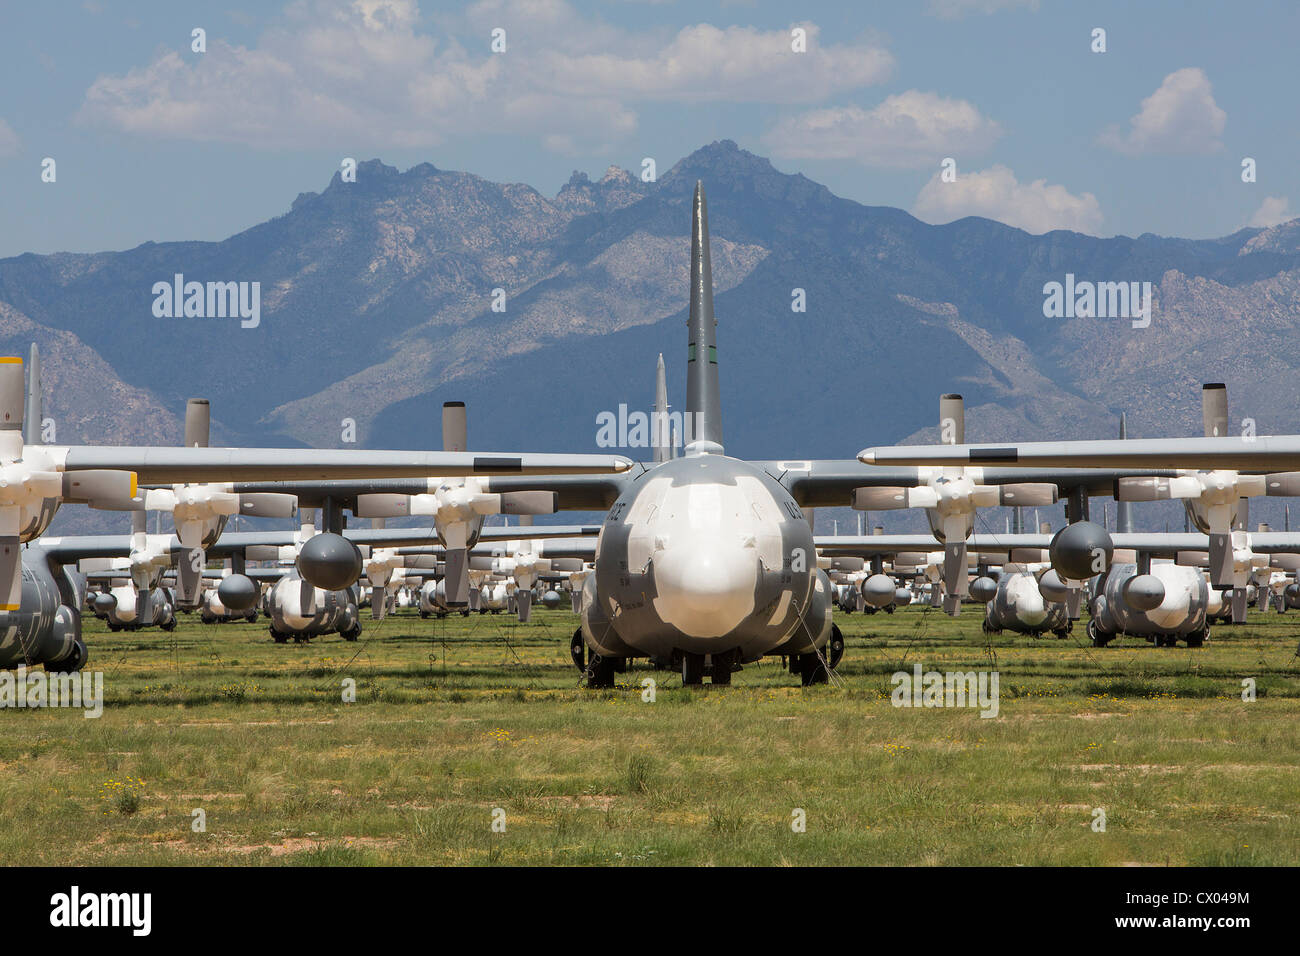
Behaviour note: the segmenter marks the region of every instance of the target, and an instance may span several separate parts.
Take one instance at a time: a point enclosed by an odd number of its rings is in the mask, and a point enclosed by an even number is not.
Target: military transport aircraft
[[[445,488],[417,482],[342,482],[316,491],[333,502],[354,501],[357,515],[434,514],[440,530],[454,522],[467,530],[455,541],[449,534],[443,542],[456,549],[467,547],[484,508],[505,507],[492,496],[540,495],[526,500],[538,510],[607,511],[587,590],[596,598],[582,601],[582,637],[590,651],[588,686],[607,686],[628,657],[647,657],[675,662],[686,684],[700,684],[707,672],[715,683],[726,684],[736,666],[769,654],[786,657],[806,683],[829,679],[823,647],[832,634],[830,581],[817,572],[807,508],[849,506],[857,489],[878,485],[915,487],[927,481],[918,469],[876,470],[852,460],[743,461],[724,454],[707,209],[703,186],[697,182],[693,196],[687,358],[687,400],[683,415],[664,415],[673,427],[653,429],[654,458],[623,473],[589,477],[524,477],[495,474]],[[1073,514],[1086,517],[1089,495],[1111,495],[1115,479],[1134,470],[1030,472],[1022,469],[984,469],[971,477],[983,486],[1050,481],[1063,493]],[[235,483],[235,491],[309,493],[302,485]],[[656,370],[656,412],[667,413],[666,386]],[[679,431],[686,443],[682,457],[672,456],[672,431]],[[468,602],[469,580],[465,575],[462,604]],[[443,516],[443,502],[456,505]]]
[[[30,438],[36,438],[41,406],[40,373],[24,396],[24,364],[20,357],[1,357],[0,362],[0,667],[41,663],[53,669],[78,669],[84,664],[86,648],[80,633],[80,613],[85,588],[39,552],[39,540],[63,502],[83,502],[95,507],[129,511],[140,483],[179,483],[245,480],[359,478],[386,476],[457,475],[612,472],[627,471],[631,462],[616,456],[249,448],[90,446],[44,445],[24,440],[25,398],[30,405]],[[321,534],[304,546],[301,563],[305,574],[329,578],[356,569],[355,548],[335,535]]]

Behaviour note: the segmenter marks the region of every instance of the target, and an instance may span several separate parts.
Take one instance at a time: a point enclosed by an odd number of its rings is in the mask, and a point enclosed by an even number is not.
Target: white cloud
[[[1154,93],[1142,101],[1139,113],[1131,118],[1127,131],[1113,125],[1102,133],[1100,142],[1121,152],[1133,154],[1160,153],[1186,154],[1207,153],[1222,148],[1221,136],[1226,122],[1226,112],[1215,103],[1209,79],[1201,68],[1183,68],[1167,75]]]
[[[939,163],[944,157],[977,154],[987,149],[1002,132],[997,123],[983,116],[975,106],[963,100],[945,98],[933,93],[912,90],[889,97],[869,111],[853,106],[813,110],[783,119],[765,134],[764,141],[778,157],[791,158],[854,159],[866,165],[914,167]]]
[[[0,119],[0,158],[16,155],[19,147],[19,139],[17,135],[7,123],[2,119]]]
[[[670,42],[645,56],[613,51],[572,57],[556,50],[542,59],[542,74],[554,90],[582,97],[595,88],[613,96],[650,101],[713,101],[783,103],[813,103],[839,92],[878,83],[889,77],[894,58],[880,47],[821,45],[816,24],[800,24],[807,34],[807,52],[793,53],[790,31],[760,31],[746,27],[719,28],[706,23],[682,29]]]
[[[919,218],[930,223],[944,223],[968,216],[979,216],[1003,222],[1037,235],[1060,228],[1096,235],[1103,218],[1097,198],[1092,193],[1072,194],[1062,185],[1049,185],[1042,179],[1026,184],[1019,183],[1011,170],[999,164],[981,172],[964,173],[959,170],[956,182],[943,182],[938,171],[921,190],[911,212]]]
[[[672,34],[634,33],[583,17],[564,0],[481,0],[465,9],[450,29],[462,42],[423,32],[416,0],[295,0],[250,49],[209,36],[208,53],[167,52],[123,75],[99,76],[88,90],[77,119],[137,134],[190,140],[236,142],[263,148],[425,146],[457,136],[510,132],[532,135],[558,149],[592,148],[629,135],[637,129],[636,104],[648,102],[747,102],[808,103],[885,79],[894,65],[889,52],[872,41],[822,44],[816,25],[807,23],[808,53],[791,53],[790,31],[696,25]],[[492,28],[506,29],[506,53],[494,54],[488,49]]]
[[[1289,210],[1289,201],[1287,197],[1271,196],[1265,198],[1262,204],[1247,223],[1247,227],[1268,228],[1290,220],[1296,217]]]

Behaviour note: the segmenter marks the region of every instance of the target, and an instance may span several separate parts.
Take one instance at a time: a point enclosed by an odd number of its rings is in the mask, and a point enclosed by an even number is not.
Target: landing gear
[[[341,632],[341,635],[345,641],[353,642],[358,639],[362,632],[359,622],[353,624],[351,627]]]
[[[845,650],[845,643],[843,635],[837,625],[832,624],[831,633],[826,646],[825,652],[829,666],[832,670],[838,667]]]
[[[576,667],[581,671],[586,671],[586,646],[582,636],[581,628],[577,628],[571,638],[570,649],[571,657]]]
[[[177,620],[173,617],[166,623],[160,625],[161,630],[165,632],[170,632],[175,630],[177,626]]]
[[[829,673],[821,654],[815,653],[800,654],[793,657],[791,670],[800,674],[802,687],[828,683],[829,679]]]
[[[57,663],[47,663],[43,666],[48,673],[74,673],[80,671],[84,666],[88,658],[88,649],[85,643],[80,639],[75,639],[73,648],[69,655]]]
[[[420,619],[426,619],[430,616],[428,611],[421,610],[419,613]]]
[[[1000,635],[1002,633],[1001,629],[993,626],[987,618],[985,618],[982,623],[982,629],[984,634],[990,636]]]
[[[711,670],[711,684],[721,686],[730,686],[736,655],[734,651],[712,655]]]
[[[683,686],[697,686],[703,684],[705,658],[703,654],[683,653],[681,668]]]
[[[1086,631],[1091,643],[1095,647],[1104,647],[1113,639],[1114,635],[1105,633],[1100,630],[1095,619],[1089,621],[1087,626]]]
[[[609,689],[615,687],[615,674],[618,669],[618,659],[602,657],[601,655],[593,653],[585,669],[588,689]]]
[[[268,629],[275,643],[280,644],[288,643],[289,635],[279,631],[273,626]]]
[[[1190,633],[1186,637],[1186,643],[1189,648],[1201,647],[1208,638],[1209,634],[1209,628],[1208,623],[1202,630]]]

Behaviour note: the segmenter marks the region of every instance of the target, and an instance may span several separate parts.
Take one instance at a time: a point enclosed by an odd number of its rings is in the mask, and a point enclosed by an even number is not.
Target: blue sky
[[[0,19],[0,253],[118,250],[149,240],[219,239],[285,211],[298,192],[323,188],[344,157],[379,158],[402,169],[425,161],[555,193],[576,168],[597,178],[610,163],[638,171],[643,157],[655,157],[660,173],[701,145],[724,137],[861,203],[902,207],[933,223],[979,213],[1038,232],[1064,227],[1099,235],[1155,233],[1202,238],[1300,216],[1300,116],[1294,46],[1300,34],[1300,4],[1258,2],[1028,3],[1015,0],[918,0],[914,3],[620,2],[609,0],[481,0],[472,4],[381,0],[320,0],[234,4],[91,1],[5,4]],[[938,176],[943,157],[956,159],[957,182],[945,183]],[[807,30],[807,52],[791,52],[791,29]],[[191,52],[192,28],[206,29],[207,53]],[[1242,158],[1257,161],[1257,183],[1241,182]],[[57,161],[57,182],[40,182],[44,157]],[[490,51],[492,28],[505,28],[506,52]],[[1106,53],[1089,49],[1097,26],[1106,30]]]

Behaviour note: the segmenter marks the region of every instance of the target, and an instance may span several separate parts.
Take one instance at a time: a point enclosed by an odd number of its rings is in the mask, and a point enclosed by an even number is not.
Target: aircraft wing
[[[863,450],[858,457],[863,463],[894,468],[905,465],[966,465],[1074,468],[1226,469],[1260,473],[1300,470],[1300,435],[1250,437],[1135,439],[952,445],[927,445],[874,447]]]
[[[551,491],[557,495],[556,511],[607,511],[630,485],[634,481],[645,475],[650,468],[640,463],[634,463],[628,471],[620,474],[598,475],[553,475],[534,478],[494,475],[487,478],[484,490],[491,493],[504,493],[520,491]]]
[[[370,450],[111,446],[71,446],[65,449],[64,471],[103,469],[134,472],[142,484],[223,481],[311,480],[483,475],[578,474],[620,474],[632,468],[632,462],[618,456],[515,453]]]
[[[815,548],[825,556],[858,556],[867,557],[907,552],[922,552],[942,550],[943,545],[933,535],[818,536],[814,540]],[[1173,556],[1185,552],[1209,552],[1209,537],[1200,533],[1137,532],[1133,533],[1110,533],[1115,550],[1131,550],[1159,556]],[[968,550],[985,554],[1006,554],[1016,549],[1047,550],[1054,535],[1032,534],[976,534],[967,539]],[[1249,547],[1258,554],[1300,554],[1300,532],[1251,532],[1246,534]]]
[[[812,460],[808,461],[764,461],[755,463],[784,485],[801,507],[819,508],[851,506],[854,489],[869,487],[913,487],[924,482],[921,469],[917,467],[881,467],[854,460]],[[1128,477],[1171,477],[1177,474],[1175,470],[1139,469],[984,467],[971,476],[977,483],[995,485],[1026,483],[1048,483],[1056,485],[1063,497],[1078,489],[1085,489],[1089,496],[1113,496],[1117,479]]]

